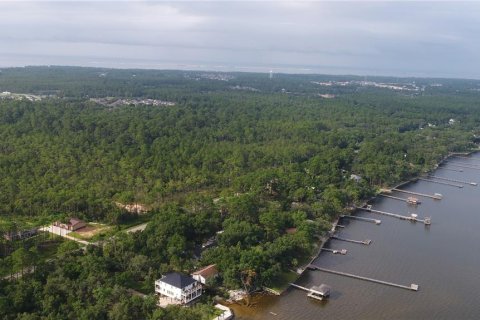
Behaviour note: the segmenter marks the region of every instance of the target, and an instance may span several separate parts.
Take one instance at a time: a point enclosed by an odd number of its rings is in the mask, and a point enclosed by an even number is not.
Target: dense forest
[[[152,294],[154,280],[169,271],[188,271],[214,262],[222,274],[216,287],[226,289],[243,288],[248,290],[271,285],[285,272],[296,267],[312,253],[314,243],[330,228],[331,221],[348,207],[373,195],[378,188],[399,182],[429,170],[449,152],[473,150],[476,146],[480,122],[478,80],[370,78],[368,83],[359,77],[278,74],[271,79],[266,74],[128,70],[55,67],[30,67],[1,70],[0,76],[0,146],[0,232],[44,224],[72,216],[121,228],[122,224],[149,220],[145,231],[131,234],[120,232],[105,240],[102,247],[90,246],[85,251],[70,242],[61,243],[50,259],[35,259],[40,241],[26,242],[7,250],[10,245],[2,236],[0,270],[6,275],[34,264],[34,271],[19,278],[0,280],[0,315],[6,319],[202,319],[212,319],[211,301],[207,296],[194,308],[156,309],[153,295],[145,299],[129,295],[130,288]],[[137,105],[133,104],[106,106],[90,99],[103,97],[160,99],[174,103],[168,106]],[[150,209],[142,218],[119,208],[116,203],[139,203]],[[216,236],[217,246],[198,255],[198,246]],[[372,81],[416,88],[396,90],[370,85]],[[36,95],[39,101],[13,96],[8,93]],[[363,178],[359,181],[350,178],[352,174]]]

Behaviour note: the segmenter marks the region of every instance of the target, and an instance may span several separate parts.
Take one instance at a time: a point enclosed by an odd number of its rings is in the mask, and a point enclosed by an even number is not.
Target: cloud
[[[34,2],[0,2],[0,61],[2,65],[49,64],[89,65],[90,61],[121,67],[136,66],[155,67],[169,65],[200,65],[204,68],[221,64],[227,69],[249,67],[291,71],[308,69],[312,72],[447,76],[480,78],[480,62],[476,62],[480,43],[476,36],[480,33],[480,3],[380,2],[309,2],[289,1],[235,2],[229,1],[207,2],[101,1],[94,2],[80,1],[56,2],[38,1]]]

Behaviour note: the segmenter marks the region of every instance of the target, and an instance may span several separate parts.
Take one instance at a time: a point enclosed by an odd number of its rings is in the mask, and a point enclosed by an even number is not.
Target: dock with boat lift
[[[346,250],[348,249],[338,249],[340,250],[335,249],[325,248],[321,248],[321,251],[332,252],[330,253],[337,254],[346,255],[348,251]]]
[[[305,287],[298,285],[294,283],[290,283],[290,286],[294,287],[301,290],[308,292],[307,297],[312,298],[318,300],[324,300],[328,298],[329,297],[331,288],[328,285],[322,284],[319,286],[313,286],[310,288]]]
[[[407,198],[407,199],[390,195],[385,194],[381,193],[379,193],[378,196],[382,196],[383,197],[392,199],[407,202],[405,203],[416,205],[421,204],[421,203],[417,198],[411,197]]]
[[[371,282],[399,288],[406,289],[412,291],[418,291],[419,287],[420,286],[416,284],[412,284],[409,286],[397,284],[390,282],[385,281],[352,274],[333,270],[327,269],[313,265],[309,265],[309,269],[321,271],[338,275],[340,275],[352,278]]]
[[[418,178],[418,180],[427,182],[439,184],[455,187],[459,188],[463,188],[465,186],[457,184],[449,182],[443,181],[439,181],[423,178]]]
[[[340,218],[347,218],[355,220],[363,221],[377,224],[377,225],[381,224],[381,220],[368,218],[355,216],[349,215],[340,215]]]
[[[420,193],[411,191],[394,188],[393,187],[392,191],[396,191],[398,192],[410,194],[419,196],[431,198],[436,200],[440,200],[442,199],[442,195],[437,193],[433,195]]]
[[[365,211],[374,213],[388,216],[397,218],[403,220],[405,220],[413,222],[420,222],[425,224],[426,225],[430,225],[431,223],[431,218],[427,217],[423,219],[419,219],[416,215],[412,215],[408,216],[392,213],[373,209],[370,207],[365,208],[361,207],[357,207],[357,209]]]
[[[460,180],[454,179],[442,177],[437,176],[433,175],[429,175],[428,177],[430,178],[442,180],[459,183],[475,186],[479,185],[475,182],[471,182]]]

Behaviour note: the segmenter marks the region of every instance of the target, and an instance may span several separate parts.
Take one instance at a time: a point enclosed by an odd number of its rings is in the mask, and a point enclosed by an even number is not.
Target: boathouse
[[[319,286],[313,286],[309,289],[309,293],[307,295],[308,297],[319,300],[323,300],[328,298],[329,297],[331,288],[328,285],[322,284]]]

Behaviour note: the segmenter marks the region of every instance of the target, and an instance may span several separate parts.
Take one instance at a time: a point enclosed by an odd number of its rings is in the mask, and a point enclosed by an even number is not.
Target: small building
[[[202,294],[202,285],[196,280],[191,277],[180,273],[175,272],[164,275],[162,278],[155,281],[155,293],[159,295],[160,299],[164,298],[168,298],[174,304],[186,304],[201,296]]]
[[[322,284],[319,286],[312,286],[310,289],[308,294],[306,295],[309,297],[318,300],[323,300],[328,298],[329,297],[331,288],[328,285]]]
[[[353,180],[358,183],[359,182],[362,180],[362,177],[358,175],[354,174],[351,174],[350,177],[351,180]]]
[[[79,219],[75,218],[70,218],[67,223],[60,222],[58,221],[54,223],[54,227],[55,226],[71,231],[75,231],[86,226],[86,223],[83,221]]]
[[[217,240],[216,236],[214,236],[206,240],[201,246],[203,251],[204,250],[210,248],[211,248],[217,245]]]
[[[192,275],[193,279],[194,279],[202,284],[206,284],[206,283],[209,279],[214,278],[218,275],[218,271],[215,264],[212,264],[194,272]]]
[[[293,227],[285,229],[286,234],[293,234],[297,233],[297,228]]]

